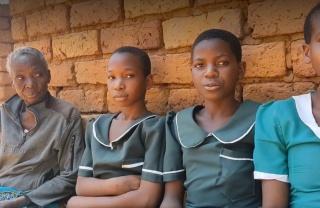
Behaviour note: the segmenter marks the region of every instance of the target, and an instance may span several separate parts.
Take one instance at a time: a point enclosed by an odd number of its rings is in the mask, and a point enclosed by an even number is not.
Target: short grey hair
[[[46,70],[50,70],[48,69],[48,65],[46,59],[45,59],[43,54],[38,50],[34,48],[25,46],[24,46],[16,49],[9,54],[7,58],[6,67],[9,74],[10,76],[12,71],[11,68],[11,66],[15,59],[22,55],[28,55],[33,56],[37,58],[41,61],[43,65],[46,69]]]

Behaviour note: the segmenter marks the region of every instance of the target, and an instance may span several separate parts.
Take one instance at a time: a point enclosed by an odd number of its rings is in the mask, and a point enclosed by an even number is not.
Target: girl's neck
[[[241,104],[241,103],[234,98],[231,98],[233,99],[223,101],[215,102],[206,102],[206,100],[204,104],[205,108],[203,110],[206,115],[207,116],[213,118],[218,118],[229,117],[233,115],[237,110]]]
[[[227,123],[237,110],[241,104],[241,103],[234,99],[230,101],[232,102],[220,102],[216,103],[210,102],[205,102],[204,107],[205,105],[205,107],[194,115],[194,118],[198,125],[207,132],[213,132],[219,129]]]
[[[145,115],[149,112],[146,107],[146,106],[142,106],[144,107],[135,108],[129,107],[125,107],[121,109],[121,113],[117,116],[117,119],[124,120],[132,120],[132,121],[137,119]]]

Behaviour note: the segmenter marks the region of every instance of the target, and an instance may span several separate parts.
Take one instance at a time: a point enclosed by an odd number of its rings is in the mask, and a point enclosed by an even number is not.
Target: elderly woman
[[[51,78],[47,63],[43,55],[38,50],[28,47],[21,47],[9,54],[7,61],[7,67],[11,80],[12,85],[18,93],[1,105],[0,110],[0,207],[4,207],[15,208],[28,206],[35,207],[58,207],[51,204],[57,204],[67,199],[74,194],[78,167],[84,148],[84,143],[82,137],[82,129],[80,113],[73,105],[50,95],[48,91],[48,84]]]

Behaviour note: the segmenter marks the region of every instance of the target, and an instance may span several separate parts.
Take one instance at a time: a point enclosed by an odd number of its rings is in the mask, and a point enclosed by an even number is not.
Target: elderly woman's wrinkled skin
[[[24,101],[27,106],[31,104],[36,103],[43,100],[47,92],[48,84],[50,81],[50,74],[49,72],[38,58],[28,55],[22,55],[14,60],[11,67],[11,80],[14,87],[17,93]]]

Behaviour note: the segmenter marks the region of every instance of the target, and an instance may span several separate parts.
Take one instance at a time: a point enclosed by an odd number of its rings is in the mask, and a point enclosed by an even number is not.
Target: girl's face
[[[111,56],[108,64],[107,75],[108,79],[107,83],[109,96],[110,94],[120,107],[128,107],[130,106],[144,104],[145,100],[145,95],[146,91],[150,84],[151,80],[151,75],[145,77],[141,61],[138,56],[128,53],[116,53]]]
[[[310,44],[307,44],[303,45],[304,53],[304,59],[307,64],[311,63],[313,68],[318,75],[320,76],[320,22],[318,21],[320,17],[320,12],[318,12],[314,14],[312,18],[312,25],[311,40]]]
[[[221,99],[230,98],[234,98],[236,85],[239,79],[243,77],[245,72],[245,62],[238,63],[235,56],[227,42],[217,38],[208,40],[204,40],[200,42],[194,47],[192,65],[191,63],[192,77],[195,86],[198,91],[206,100],[217,101],[221,101]]]

